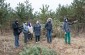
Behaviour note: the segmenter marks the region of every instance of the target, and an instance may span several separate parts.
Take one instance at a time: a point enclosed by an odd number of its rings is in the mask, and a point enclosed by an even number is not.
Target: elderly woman
[[[41,30],[41,26],[39,22],[38,20],[34,26],[34,31],[36,43],[39,41],[40,41]]]
[[[50,43],[52,42],[52,18],[48,18],[47,20],[47,24],[46,22],[45,27],[47,31],[47,42]]]

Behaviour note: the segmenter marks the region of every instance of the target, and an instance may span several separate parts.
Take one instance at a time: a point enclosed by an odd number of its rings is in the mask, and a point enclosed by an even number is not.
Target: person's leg
[[[26,34],[24,32],[24,43],[26,43]]]
[[[52,34],[50,30],[49,32],[49,41],[51,44],[52,40]]]
[[[28,35],[28,33],[24,33],[24,43],[27,43]]]
[[[17,42],[19,47],[19,34],[18,36],[18,41]]]
[[[17,47],[17,37],[18,36],[14,35],[15,39],[15,47]]]
[[[71,39],[70,36],[70,32],[68,32],[68,43],[69,45],[71,40],[69,39]]]
[[[19,47],[19,36],[17,35],[15,35],[15,46],[16,48]]]
[[[32,32],[31,35],[31,41],[33,37],[33,36]]]
[[[40,36],[38,36],[38,41],[40,41]]]
[[[49,31],[47,31],[47,41],[49,44]]]
[[[31,32],[29,35],[31,41]]]
[[[30,40],[30,34],[28,32],[28,40]]]
[[[35,36],[35,40],[37,43],[37,36]]]
[[[65,33],[65,42],[67,45],[67,33]]]

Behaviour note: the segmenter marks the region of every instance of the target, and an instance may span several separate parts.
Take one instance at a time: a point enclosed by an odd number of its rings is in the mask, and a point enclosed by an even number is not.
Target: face
[[[66,23],[68,21],[66,18]]]
[[[18,23],[18,22],[19,21],[15,22]]]
[[[38,21],[35,23],[38,24],[40,22]]]

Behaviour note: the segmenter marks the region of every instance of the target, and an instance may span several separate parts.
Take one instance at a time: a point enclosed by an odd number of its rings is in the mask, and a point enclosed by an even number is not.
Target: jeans
[[[70,36],[70,32],[66,32],[65,37],[65,43],[71,44],[70,43],[70,38],[71,40]]]
[[[24,33],[24,43],[27,43],[28,39],[28,33]]]
[[[16,48],[19,47],[19,35],[14,35],[15,37],[15,46]]]
[[[35,38],[36,42],[40,41],[40,36],[35,36]]]
[[[50,43],[52,42],[52,32],[47,30],[47,42]]]

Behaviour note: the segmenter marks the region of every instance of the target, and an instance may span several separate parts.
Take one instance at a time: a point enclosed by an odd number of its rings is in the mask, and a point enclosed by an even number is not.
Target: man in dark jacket
[[[41,26],[39,22],[38,20],[34,26],[34,30],[36,43],[39,41],[40,41],[41,30]]]
[[[19,33],[20,35],[19,29],[19,25],[17,19],[12,25],[13,31],[14,37],[15,35],[15,46],[16,48],[19,47]]]
[[[51,18],[48,18],[47,23],[46,22],[45,27],[47,31],[47,42],[50,43],[52,42],[52,23]]]

